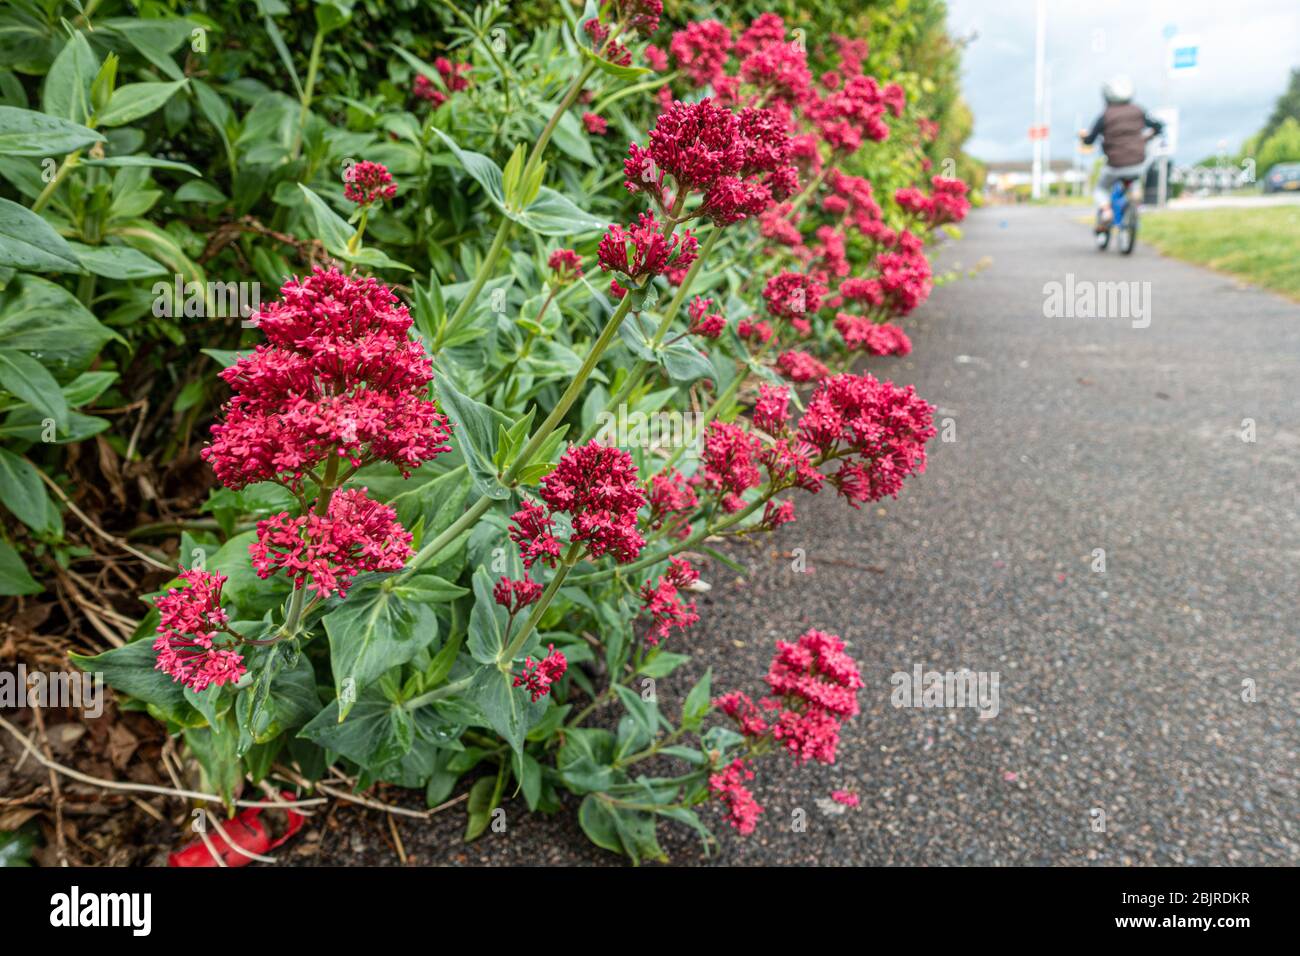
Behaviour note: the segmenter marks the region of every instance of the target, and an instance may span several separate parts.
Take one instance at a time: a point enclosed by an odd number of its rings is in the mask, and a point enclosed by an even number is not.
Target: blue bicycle
[[[1118,180],[1113,186],[1111,194],[1111,205],[1112,215],[1109,225],[1102,221],[1099,215],[1096,231],[1096,240],[1098,249],[1104,251],[1109,247],[1112,232],[1118,232],[1118,243],[1121,254],[1127,255],[1131,254],[1135,245],[1138,226],[1138,204],[1130,199],[1129,194],[1131,185],[1138,180],[1135,176]]]

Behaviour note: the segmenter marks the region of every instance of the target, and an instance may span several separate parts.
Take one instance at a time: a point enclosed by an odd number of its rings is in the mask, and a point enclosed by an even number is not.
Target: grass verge
[[[1240,209],[1224,208],[1149,213],[1142,216],[1138,242],[1148,242],[1166,255],[1196,263],[1300,300],[1300,205]]]

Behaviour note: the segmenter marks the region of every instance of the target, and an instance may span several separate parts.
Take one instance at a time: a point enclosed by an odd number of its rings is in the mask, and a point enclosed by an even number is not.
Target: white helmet
[[[1132,100],[1134,93],[1133,83],[1128,76],[1120,75],[1111,78],[1103,84],[1103,95],[1106,101],[1111,104],[1124,104]]]

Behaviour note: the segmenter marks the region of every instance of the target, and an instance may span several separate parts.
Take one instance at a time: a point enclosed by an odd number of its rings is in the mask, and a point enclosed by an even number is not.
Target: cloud
[[[1188,163],[1215,153],[1223,140],[1231,152],[1262,125],[1288,80],[1290,68],[1300,65],[1300,5],[1291,0],[1242,0],[1234,5],[1161,1],[1143,3],[1126,0],[1094,0],[1086,4],[1048,2],[1046,53],[1051,72],[1051,152],[1060,159],[1071,155],[1076,122],[1089,127],[1102,107],[1100,85],[1109,76],[1124,72],[1134,79],[1138,102],[1148,109],[1176,105],[1181,113],[1178,159]],[[949,28],[957,38],[977,34],[965,51],[963,91],[974,112],[976,123],[969,151],[987,160],[1026,159],[1033,153],[1027,129],[1033,123],[1035,0],[949,0]],[[1200,37],[1201,68],[1193,76],[1170,79],[1165,74],[1165,27]]]

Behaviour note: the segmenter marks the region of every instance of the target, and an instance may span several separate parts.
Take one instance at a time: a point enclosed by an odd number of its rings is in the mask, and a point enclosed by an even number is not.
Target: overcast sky
[[[1300,0],[1048,0],[1046,56],[1051,72],[1052,157],[1070,158],[1074,133],[1079,125],[1090,127],[1103,106],[1099,89],[1105,77],[1126,72],[1136,85],[1136,101],[1149,110],[1168,105],[1181,109],[1177,161],[1192,162],[1217,152],[1222,139],[1232,152],[1262,125],[1287,82],[1291,67],[1300,66]],[[975,115],[974,133],[966,149],[984,161],[1029,159],[1033,153],[1028,134],[1034,111],[1035,0],[949,0],[949,27],[956,38],[977,34],[964,53],[962,90]],[[1194,75],[1165,80],[1165,28],[1200,38],[1200,68]]]

